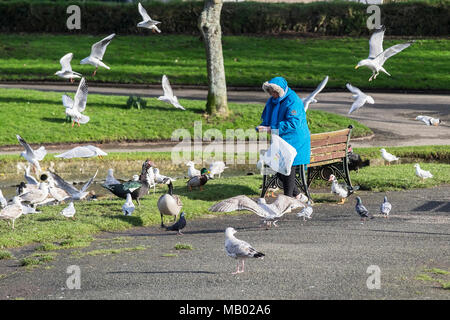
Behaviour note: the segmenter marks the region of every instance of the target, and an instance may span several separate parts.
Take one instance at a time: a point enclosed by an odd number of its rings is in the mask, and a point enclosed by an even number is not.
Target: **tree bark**
[[[223,0],[205,0],[204,8],[199,19],[199,28],[201,31],[205,44],[207,63],[208,85],[208,95],[207,99],[206,110],[209,115],[215,115],[223,117],[228,116],[229,112],[227,101],[227,93],[223,58],[221,38],[220,16],[223,3]]]

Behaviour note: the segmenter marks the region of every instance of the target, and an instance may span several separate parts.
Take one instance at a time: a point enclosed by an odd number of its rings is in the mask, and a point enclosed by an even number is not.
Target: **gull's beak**
[[[359,66],[357,65],[356,64],[355,69],[358,69]]]

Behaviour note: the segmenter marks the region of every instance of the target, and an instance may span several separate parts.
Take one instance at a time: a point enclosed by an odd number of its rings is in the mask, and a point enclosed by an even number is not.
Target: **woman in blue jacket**
[[[286,80],[282,77],[276,77],[264,83],[262,87],[264,91],[271,95],[266,104],[262,116],[262,123],[257,128],[260,133],[264,131],[277,134],[296,149],[297,154],[292,165],[291,174],[288,176],[278,173],[283,185],[285,195],[298,198],[300,194],[295,182],[295,170],[297,166],[310,163],[310,133],[306,119],[303,102],[293,90],[289,88]]]

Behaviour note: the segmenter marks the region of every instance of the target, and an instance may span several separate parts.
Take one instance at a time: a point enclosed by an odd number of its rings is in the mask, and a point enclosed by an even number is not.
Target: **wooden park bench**
[[[300,165],[296,167],[296,183],[300,190],[310,199],[309,187],[314,179],[320,178],[328,181],[331,174],[344,179],[348,187],[349,195],[353,193],[354,189],[351,183],[348,166],[348,146],[353,126],[351,125],[346,129],[329,132],[320,133],[311,135],[311,148],[310,163],[305,171],[305,165]],[[263,180],[261,198],[265,197],[268,189],[277,187],[283,189],[283,182],[278,178],[278,174],[273,174],[263,175]]]

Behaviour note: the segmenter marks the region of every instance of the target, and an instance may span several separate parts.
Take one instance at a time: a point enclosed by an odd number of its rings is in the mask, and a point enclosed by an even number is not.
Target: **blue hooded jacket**
[[[278,135],[296,149],[297,153],[295,160],[294,158],[293,166],[303,164],[309,164],[311,148],[310,143],[310,132],[307,124],[306,115],[302,101],[293,90],[288,87],[287,82],[283,77],[276,77],[267,82],[277,85],[283,89],[285,94],[277,99],[270,97],[266,103],[262,116],[262,126],[270,126],[272,130],[278,129]]]

